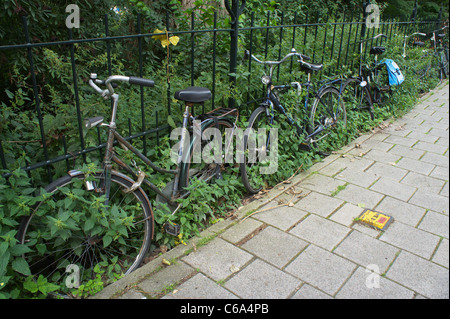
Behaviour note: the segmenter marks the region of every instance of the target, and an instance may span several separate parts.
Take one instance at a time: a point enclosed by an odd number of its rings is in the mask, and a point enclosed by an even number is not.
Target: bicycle
[[[433,43],[433,55],[434,57],[433,62],[433,66],[437,71],[440,82],[441,81],[449,76],[449,62],[448,47],[448,43],[444,42],[445,34],[443,33],[438,33],[438,31],[442,31],[446,29],[447,25],[442,28],[437,30],[432,31],[433,36],[432,36],[431,40]]]
[[[385,65],[379,62],[378,61],[378,55],[384,53],[386,49],[384,46],[375,46],[370,49],[370,54],[374,55],[374,62],[370,65],[363,65],[363,43],[376,39],[380,37],[387,38],[387,36],[383,34],[378,34],[377,36],[354,43],[359,43],[360,53],[360,62],[357,76],[348,78],[343,85],[342,90],[344,97],[344,101],[349,102],[353,105],[356,105],[356,110],[364,110],[368,111],[372,121],[374,117],[373,107],[374,103],[381,105],[385,104],[384,95],[390,93],[390,88]]]
[[[331,80],[327,82],[322,82],[319,88],[315,89],[311,81],[311,73],[319,71],[323,68],[322,64],[309,63],[310,57],[299,53],[293,48],[290,53],[279,61],[261,61],[247,50],[245,52],[245,57],[250,57],[258,63],[269,67],[269,75],[263,75],[261,79],[265,86],[266,94],[263,101],[252,113],[248,121],[248,125],[244,133],[243,144],[244,155],[240,165],[241,176],[246,190],[252,194],[258,193],[263,187],[264,183],[261,173],[265,166],[270,165],[267,154],[271,149],[273,143],[270,130],[273,126],[275,118],[275,109],[287,119],[288,124],[295,128],[297,136],[301,138],[300,148],[305,150],[320,149],[318,142],[330,135],[334,131],[345,129],[347,118],[345,106],[340,96],[340,89],[332,86],[343,82],[339,79]],[[284,85],[273,85],[273,67],[280,65],[291,57],[295,57],[301,68],[307,75],[307,81],[302,84],[295,82]],[[298,124],[282,105],[278,94],[280,90],[296,89],[299,97],[303,87],[307,88],[304,100],[304,111],[309,112],[308,119],[304,119],[302,126]],[[310,104],[310,94],[314,96],[314,101]],[[298,115],[302,110],[297,109],[294,115]],[[267,135],[265,129],[270,129]]]
[[[427,59],[423,55],[424,51],[426,54],[426,50],[422,50],[422,56],[413,55],[412,59],[414,60],[414,67],[408,69],[412,70],[413,75],[419,79],[423,79],[428,72],[431,65]],[[414,37],[414,40],[412,44],[415,47],[424,47],[425,43],[422,41],[417,41],[416,36],[426,37],[426,33],[416,32],[408,36],[405,33],[404,39],[402,56],[405,60],[407,56],[406,52],[407,44],[409,38]],[[418,53],[413,51],[413,53]]]
[[[183,143],[189,134],[189,122],[196,119],[190,115],[189,109],[210,99],[212,94],[209,89],[198,87],[190,87],[175,93],[175,98],[185,103],[185,111],[183,116],[182,133],[177,155],[176,169],[165,169],[156,165],[118,133],[116,122],[119,100],[119,95],[114,92],[117,82],[153,87],[154,81],[142,78],[113,75],[104,81],[97,79],[97,74],[90,74],[89,85],[106,100],[113,99],[110,124],[104,123],[103,116],[87,119],[86,128],[102,126],[107,128],[108,134],[106,149],[101,169],[89,165],[87,169],[77,169],[69,171],[67,175],[56,180],[43,189],[37,198],[32,213],[21,221],[18,232],[18,242],[28,247],[30,251],[24,255],[34,279],[38,281],[42,277],[60,286],[64,294],[70,294],[70,288],[76,288],[99,275],[103,281],[108,277],[116,277],[122,274],[126,275],[137,269],[142,263],[149,249],[154,235],[155,219],[149,198],[142,187],[146,185],[157,194],[157,199],[172,206],[172,215],[180,208],[175,200],[188,196],[187,186],[195,178],[207,181],[221,177],[221,164],[215,162],[195,167],[191,165],[196,143],[201,137],[193,135],[190,143]],[[202,133],[209,128],[235,128],[238,114],[236,109],[221,109],[207,114],[197,123]],[[155,186],[137,164],[135,159],[141,160],[146,166],[160,173],[172,175],[173,179],[163,191]],[[114,151],[117,144],[134,156],[130,165]],[[175,236],[179,234],[179,226],[167,223],[163,226],[168,233]],[[106,86],[105,91],[97,85]],[[232,122],[234,116],[236,121]]]

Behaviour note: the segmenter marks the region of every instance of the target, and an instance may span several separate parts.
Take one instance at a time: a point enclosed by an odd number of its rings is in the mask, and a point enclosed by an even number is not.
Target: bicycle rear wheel
[[[211,141],[208,141],[202,138],[200,151],[203,153],[208,151],[205,147],[207,145],[216,147],[220,147],[217,153],[213,154],[213,148],[209,149],[211,152],[209,159],[207,155],[203,154],[201,158],[194,158],[195,153],[194,144],[199,142],[193,139],[198,138],[194,136],[185,158],[183,159],[179,182],[179,189],[182,190],[189,186],[194,179],[201,180],[208,182],[217,177],[219,177],[229,164],[225,163],[225,151],[233,151],[233,144],[230,146],[226,144],[227,140],[225,136],[226,129],[232,129],[234,124],[229,121],[224,119],[218,119],[216,128],[216,123],[212,120],[206,123],[202,128],[202,134],[210,132],[210,133],[214,133],[211,137],[215,140]],[[213,131],[208,130],[214,128],[218,129],[219,136]],[[214,155],[217,155],[221,158],[214,158]],[[205,161],[205,156],[208,160]]]
[[[355,78],[347,79],[342,88],[342,94],[346,108],[359,111],[367,111],[372,121],[374,118],[373,105],[370,94],[369,90],[367,87],[368,83],[362,83],[361,79]]]
[[[340,95],[339,90],[333,87],[326,87],[318,93],[317,97],[313,103],[310,115],[310,124],[307,132],[312,135],[313,146],[321,152],[326,154],[333,150],[337,147],[337,141],[341,139],[347,124],[347,115],[345,106],[342,95]]]
[[[150,246],[153,233],[153,214],[148,198],[140,187],[130,192],[133,182],[127,176],[113,172],[111,178],[111,188],[109,204],[105,205],[106,198],[104,194],[105,177],[103,173],[86,174],[78,172],[59,179],[47,186],[40,202],[36,204],[31,215],[24,218],[19,226],[18,241],[28,247],[33,251],[24,255],[35,281],[41,276],[61,288],[57,293],[72,297],[73,290],[99,275],[104,283],[108,284],[118,276],[129,274],[140,266]]]

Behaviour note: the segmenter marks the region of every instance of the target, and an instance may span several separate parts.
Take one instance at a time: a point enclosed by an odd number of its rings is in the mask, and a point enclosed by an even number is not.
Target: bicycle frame
[[[96,76],[92,76],[88,83],[92,87],[106,99],[111,98],[113,102],[111,119],[109,124],[103,124],[102,119],[95,121],[95,125],[108,126],[108,135],[105,155],[103,161],[103,170],[105,177],[105,181],[104,190],[106,198],[106,205],[108,202],[110,193],[112,168],[112,162],[116,163],[119,167],[130,174],[137,180],[131,188],[137,189],[143,183],[159,195],[166,199],[170,204],[174,204],[175,199],[187,197],[189,192],[180,194],[179,187],[179,178],[183,169],[181,164],[186,154],[185,140],[188,133],[188,128],[189,118],[195,119],[190,116],[189,107],[187,104],[183,116],[182,133],[178,151],[177,166],[176,170],[168,170],[160,167],[155,164],[146,156],[129,143],[126,138],[122,137],[116,130],[116,118],[119,99],[119,95],[114,93],[111,81],[128,81],[128,77],[118,76],[111,76],[105,81],[96,80]],[[144,173],[138,168],[134,161],[132,163],[137,172],[127,164],[113,151],[116,143],[126,150],[130,151],[151,168],[156,171],[163,174],[169,174],[174,176],[174,182],[170,196],[166,194],[146,178]],[[202,130],[214,121],[211,117],[201,122],[200,126]],[[238,111],[235,109],[222,112],[219,118],[227,116]],[[106,85],[108,89],[103,91],[93,82]],[[237,127],[235,121],[233,130]],[[237,122],[238,113],[235,115]],[[211,113],[219,109],[208,112]],[[88,128],[93,126],[89,125]]]
[[[367,42],[371,40],[374,40],[380,37],[387,38],[387,36],[383,34],[378,34],[377,36],[367,39],[359,41],[353,44],[359,43],[360,53],[360,62],[358,74],[358,77],[361,81],[362,84],[363,82],[369,91],[371,102],[374,103],[375,101],[375,92],[373,89],[372,80],[378,79],[378,68],[380,64],[377,60],[377,55],[375,55],[374,60],[373,66],[368,69],[368,72],[363,69],[363,43]]]
[[[274,105],[287,119],[289,124],[294,126],[297,130],[297,134],[299,137],[306,132],[304,128],[299,126],[295,121],[286,111],[286,110],[276,96],[272,91],[275,89],[289,89],[295,87],[300,91],[299,87],[306,87],[306,95],[304,101],[304,108],[307,112],[309,106],[310,92],[312,90],[314,94],[316,99],[319,98],[319,92],[324,88],[331,85],[336,83],[340,83],[340,94],[343,82],[342,79],[337,79],[329,81],[321,85],[318,90],[315,90],[313,85],[311,81],[311,73],[307,73],[308,77],[307,82],[301,84],[297,82],[294,82],[289,85],[279,85],[273,86],[271,81],[272,77],[273,69],[274,65],[271,65],[269,73],[270,81],[267,85],[267,92],[266,99],[261,105],[266,107],[266,112],[267,116],[270,116],[267,107],[271,108],[270,124],[273,124],[274,116]],[[328,126],[320,126],[318,129],[305,137],[305,140],[308,141],[312,140],[314,136],[318,135],[324,130],[328,128]],[[340,101],[338,99],[338,106]],[[333,116],[335,114],[329,114]]]

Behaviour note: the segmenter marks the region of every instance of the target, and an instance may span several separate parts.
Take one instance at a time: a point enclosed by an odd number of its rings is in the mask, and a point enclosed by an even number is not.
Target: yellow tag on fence
[[[367,209],[365,209],[358,219],[361,222],[367,224],[376,228],[380,230],[385,230],[389,224],[393,221],[392,217],[373,210]]]

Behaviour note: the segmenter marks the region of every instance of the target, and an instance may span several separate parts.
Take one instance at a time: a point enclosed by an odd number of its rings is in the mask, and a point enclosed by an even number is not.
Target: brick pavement
[[[217,299],[240,298],[347,298],[449,298],[449,85],[445,84],[426,95],[409,113],[378,132],[364,135],[308,170],[294,177],[290,183],[273,189],[265,196],[240,209],[236,220],[226,220],[209,228],[187,246],[179,246],[108,287],[94,298],[204,298]],[[393,216],[394,222],[383,232],[354,222],[365,206]],[[287,203],[290,199],[294,205],[272,208],[245,218],[249,213]],[[172,266],[161,267],[162,258],[172,261]]]

